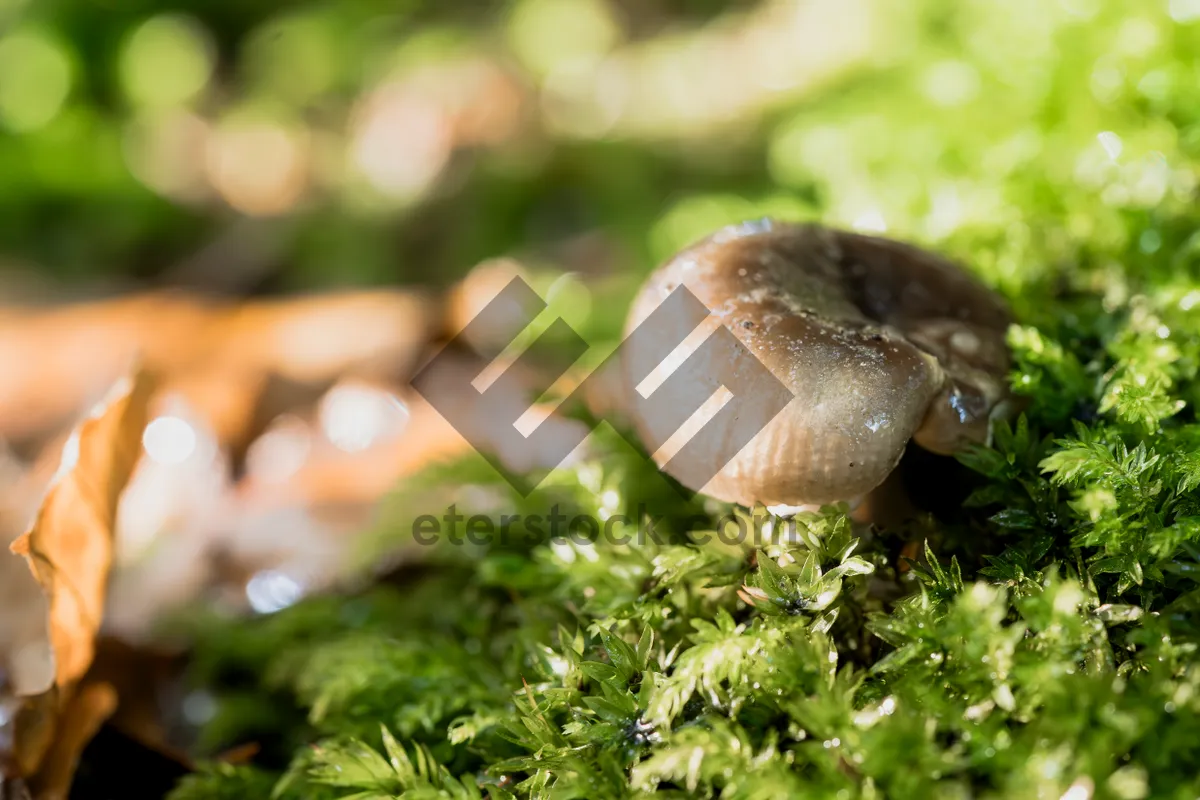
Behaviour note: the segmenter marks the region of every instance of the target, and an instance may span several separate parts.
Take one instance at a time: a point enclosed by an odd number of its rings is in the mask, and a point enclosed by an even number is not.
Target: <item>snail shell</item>
[[[985,441],[991,416],[1006,397],[1009,356],[1004,339],[1011,315],[1000,297],[958,267],[936,255],[907,244],[822,227],[765,220],[728,227],[676,255],[649,277],[632,306],[626,327],[629,335],[677,288],[684,285],[794,397],[722,466],[728,451],[689,449],[689,459],[710,459],[709,470],[692,470],[655,452],[656,461],[688,487],[732,503],[792,506],[855,499],[879,485],[896,466],[909,440],[937,453],[950,454],[969,441]],[[679,427],[674,416],[634,397],[634,422],[647,445],[666,442]],[[697,374],[741,374],[713,361],[713,347],[694,351],[700,361],[687,368]],[[634,391],[634,377],[646,374],[645,355],[636,346],[624,352],[628,391]],[[662,334],[683,340],[696,322],[681,314]],[[711,477],[703,487],[689,484],[689,473]],[[725,385],[737,399],[739,386]]]

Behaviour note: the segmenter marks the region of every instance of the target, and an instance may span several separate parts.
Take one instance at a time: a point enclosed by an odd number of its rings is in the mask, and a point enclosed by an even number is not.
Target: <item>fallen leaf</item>
[[[74,690],[92,663],[113,552],[113,529],[118,500],[139,457],[154,382],[144,373],[116,387],[107,401],[79,426],[67,443],[59,471],[52,480],[30,529],[11,544],[11,553],[24,557],[26,572],[13,586],[24,587],[15,597],[16,605],[6,607],[4,616],[28,626],[31,620],[42,626],[41,638],[25,628],[16,640],[0,640],[0,694],[0,766],[7,777],[28,777],[41,765],[57,729],[67,731],[54,718],[71,707]],[[14,669],[29,660],[29,648],[48,641],[54,670],[43,676],[34,668]],[[41,591],[34,597],[25,581],[31,573]],[[0,562],[5,570],[12,571],[11,562]],[[11,635],[14,624],[0,632]]]
[[[241,434],[261,385],[270,374],[300,384],[329,384],[344,374],[403,380],[441,324],[442,305],[427,294],[409,290],[375,290],[237,303],[164,291],[39,309],[0,308],[0,362],[5,368],[6,381],[0,388],[0,438],[18,442],[37,442],[61,428],[122,373],[134,356],[170,388],[183,391],[196,406],[213,415],[209,422],[219,432],[234,438]]]
[[[103,612],[104,594],[113,551],[113,527],[119,498],[142,451],[141,439],[148,420],[148,408],[154,384],[144,373],[129,382],[122,382],[108,402],[86,419],[66,445],[60,470],[50,485],[31,529],[11,544],[12,553],[25,556],[33,573],[50,601],[50,629],[56,663],[56,683],[61,686],[80,680],[91,664],[94,653],[94,640]]]
[[[118,699],[115,689],[108,683],[89,681],[76,692],[63,711],[58,726],[59,733],[46,755],[36,778],[31,782],[36,800],[67,800],[73,777],[84,749],[103,724],[116,710]]]

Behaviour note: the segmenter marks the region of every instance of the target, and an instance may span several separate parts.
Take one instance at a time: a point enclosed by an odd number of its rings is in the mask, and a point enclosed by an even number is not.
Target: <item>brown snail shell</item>
[[[631,334],[677,287],[684,286],[793,394],[793,399],[704,485],[687,487],[733,503],[791,506],[831,502],[860,497],[883,482],[897,464],[909,440],[937,453],[950,454],[967,442],[987,439],[990,418],[1007,396],[1008,351],[1005,342],[1010,312],[996,294],[948,260],[905,243],[809,225],[765,220],[727,227],[675,256],[649,277],[632,306],[626,330]],[[677,424],[644,404],[634,412],[635,424],[646,443],[666,442]],[[626,375],[644,375],[636,347],[625,352]],[[687,471],[656,453],[658,464],[687,485]],[[695,321],[679,319],[676,332],[682,340]],[[703,373],[723,366],[715,363],[689,366]],[[738,386],[726,386],[736,397]]]

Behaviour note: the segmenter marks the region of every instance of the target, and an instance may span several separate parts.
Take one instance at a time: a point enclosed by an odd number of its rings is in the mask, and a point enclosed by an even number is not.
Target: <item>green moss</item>
[[[961,508],[941,509],[903,530],[853,530],[841,507],[801,516],[791,538],[765,513],[747,517],[761,536],[748,548],[696,536],[727,510],[701,500],[685,505],[614,435],[600,437],[597,455],[528,499],[506,495],[503,481],[473,460],[427,477],[428,485],[487,485],[491,499],[459,511],[495,514],[549,507],[600,516],[650,500],[705,515],[706,522],[663,532],[660,542],[551,544],[521,529],[505,545],[430,548],[416,577],[354,597],[314,599],[268,619],[200,626],[196,680],[229,696],[209,733],[213,748],[273,731],[280,744],[263,762],[282,796],[620,798],[648,795],[717,797],[1064,797],[1194,797],[1200,790],[1200,423],[1200,237],[1194,187],[1200,159],[1199,25],[1173,22],[1164,4],[927,1],[904,63],[831,90],[764,132],[773,172],[783,189],[818,199],[822,217],[837,222],[871,211],[898,234],[955,254],[1006,295],[1015,309],[1013,389],[1025,402],[1025,414],[947,469],[971,488]],[[175,798],[235,796],[262,773],[221,768],[181,785]],[[400,546],[412,516],[432,510],[424,487],[404,495],[380,547]]]

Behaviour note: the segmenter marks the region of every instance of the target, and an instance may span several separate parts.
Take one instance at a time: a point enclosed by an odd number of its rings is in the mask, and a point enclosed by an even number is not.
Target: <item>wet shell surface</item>
[[[986,440],[990,418],[1005,399],[1009,357],[1004,338],[1011,317],[1002,299],[962,269],[942,257],[904,243],[811,225],[764,220],[728,227],[678,254],[649,277],[630,310],[626,334],[631,334],[682,285],[743,345],[733,359],[755,358],[791,392],[791,399],[734,456],[715,445],[685,448],[676,460],[660,445],[679,434],[678,417],[668,403],[632,396],[636,426],[658,464],[688,487],[732,503],[792,506],[855,499],[879,485],[896,466],[909,440],[940,454],[953,453],[966,442]],[[752,407],[756,387],[738,377],[752,374],[745,363],[729,365],[729,349],[703,347],[672,365],[688,373],[695,392],[710,393],[714,375],[723,375],[731,400]],[[634,392],[656,355],[649,347],[625,347],[626,391]],[[694,314],[663,323],[656,314],[656,336],[680,342],[696,327]],[[733,427],[740,414],[736,410],[714,416],[708,424]],[[676,380],[672,390],[682,399],[688,380]]]

